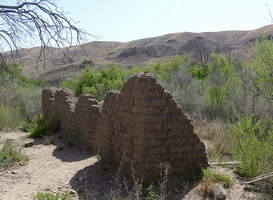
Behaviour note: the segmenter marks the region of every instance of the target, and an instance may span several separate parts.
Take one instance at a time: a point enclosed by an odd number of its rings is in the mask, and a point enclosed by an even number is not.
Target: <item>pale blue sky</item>
[[[72,18],[79,22],[78,26],[84,29],[93,35],[102,36],[99,40],[92,37],[91,41],[118,41],[123,42],[150,37],[159,36],[170,33],[185,32],[206,32],[232,30],[250,30],[259,28],[271,23],[266,18],[270,17],[266,6],[267,2],[273,14],[273,0],[182,0],[77,0],[57,0],[56,3],[65,10],[69,12],[68,18]]]

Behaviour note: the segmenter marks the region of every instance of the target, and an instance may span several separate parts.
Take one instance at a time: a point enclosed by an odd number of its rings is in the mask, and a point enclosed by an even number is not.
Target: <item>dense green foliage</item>
[[[273,52],[272,41],[265,38],[260,38],[253,48],[253,58],[251,62],[244,62],[233,59],[230,55],[215,53],[211,53],[208,62],[204,65],[199,64],[196,60],[188,56],[181,57],[177,56],[167,61],[158,61],[152,65],[140,68],[135,66],[128,70],[118,68],[115,63],[110,63],[108,68],[103,68],[99,71],[95,71],[87,66],[84,72],[76,78],[66,81],[61,84],[62,87],[67,87],[73,90],[76,97],[84,93],[91,93],[99,100],[103,100],[106,94],[111,90],[115,89],[120,90],[124,82],[131,75],[145,71],[153,73],[157,76],[160,82],[179,102],[187,113],[198,115],[211,119],[219,118],[225,120],[234,120],[236,117],[234,113],[239,113],[243,115],[249,115],[254,114],[265,118],[266,113],[270,113],[273,111],[268,100],[272,98],[269,96],[271,89],[271,79],[265,76],[270,70],[270,56]],[[261,53],[265,51],[267,56]],[[259,66],[259,64],[265,67]]]
[[[28,124],[27,129],[29,132],[29,137],[33,138],[38,137],[44,137],[52,134],[54,130],[55,131],[58,130],[59,126],[57,120],[47,119],[41,114],[40,115],[36,115],[30,123]]]
[[[231,126],[230,135],[232,139],[232,152],[241,162],[237,170],[242,176],[249,179],[259,175],[273,171],[273,159],[272,161],[273,153],[272,149],[273,143],[273,119],[269,117],[262,119],[257,120],[252,116],[244,116],[239,118],[238,122]]]
[[[227,57],[223,54],[219,54],[211,53],[211,61],[208,65],[208,74],[207,78],[203,82],[205,83],[204,94],[205,106],[204,112],[212,118],[216,117],[227,118],[231,115],[232,107],[234,102],[232,100],[232,94],[238,83],[238,77],[235,71],[236,69],[232,59]]]
[[[252,81],[253,81],[260,95],[271,101],[273,96],[273,61],[272,57],[273,53],[273,43],[272,38],[271,36],[269,41],[266,36],[260,36],[262,37],[258,40],[257,40],[253,48],[252,47],[253,58],[250,63],[249,66],[253,74],[251,74]]]
[[[110,90],[117,89],[121,89],[122,86],[127,75],[126,71],[118,68],[115,63],[110,63],[108,68],[102,68],[98,73],[93,70],[88,66],[86,66],[84,73],[80,74],[77,78],[71,79],[61,84],[62,87],[67,87],[73,90],[76,97],[78,97],[83,94],[89,93],[94,95],[98,100],[103,100],[103,99]]]

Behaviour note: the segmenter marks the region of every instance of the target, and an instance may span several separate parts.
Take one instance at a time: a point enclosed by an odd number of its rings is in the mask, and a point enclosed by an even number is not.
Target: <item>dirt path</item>
[[[97,161],[95,157],[78,146],[74,145],[71,147],[68,146],[68,142],[59,134],[54,135],[54,145],[43,145],[43,139],[35,140],[35,146],[23,149],[30,158],[28,165],[24,166],[16,166],[0,175],[0,200],[10,199],[32,199],[33,195],[40,191],[44,190],[46,188],[50,188],[54,191],[70,189],[71,187],[71,177],[74,177],[78,171],[88,166],[93,164]],[[6,133],[1,135],[1,139],[4,140],[8,138],[20,141],[24,141],[26,133]]]
[[[120,190],[125,187],[119,184],[118,189],[114,184],[114,177],[116,172],[116,168],[112,167],[105,174],[101,173],[100,168],[97,162],[96,156],[80,145],[69,142],[62,133],[54,134],[54,145],[43,145],[43,139],[35,139],[33,147],[24,148],[25,153],[29,156],[29,164],[24,166],[18,165],[6,171],[0,173],[0,200],[28,200],[33,199],[33,195],[49,187],[54,192],[67,191],[76,190],[79,196],[75,195],[74,199],[92,199],[93,196],[97,199],[106,199],[106,194],[110,194],[111,189],[114,191]],[[195,187],[186,184],[180,180],[172,179],[168,185],[169,190],[168,199],[186,199],[191,200],[202,199],[196,192]],[[243,187],[238,180],[234,179],[236,183],[231,189],[227,190],[227,199],[257,199],[256,195],[249,192],[244,192]],[[13,139],[22,143],[27,140],[26,133],[18,132],[11,132],[7,133],[0,133],[0,140]],[[225,169],[225,173],[230,173],[231,177],[235,175],[230,171]],[[126,191],[121,191],[121,195],[126,195]]]

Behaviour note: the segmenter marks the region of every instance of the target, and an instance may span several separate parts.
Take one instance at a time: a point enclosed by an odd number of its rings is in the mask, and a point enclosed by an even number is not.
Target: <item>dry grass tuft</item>
[[[196,118],[193,118],[194,131],[201,139],[206,140],[212,140],[223,135],[227,135],[228,125],[228,124],[223,121],[219,119],[213,120],[201,119],[198,117],[194,117]]]
[[[214,191],[217,186],[216,181],[214,178],[210,177],[205,177],[207,178],[203,178],[200,184],[197,188],[196,190],[198,193],[200,195],[204,197],[213,197],[214,195]]]
[[[228,134],[229,127],[227,122],[225,122],[219,119],[213,120],[202,119],[198,118],[194,118],[193,120],[194,130],[196,134],[200,137],[205,144],[206,146],[206,150],[210,161],[229,160],[231,159],[230,149],[231,143]]]

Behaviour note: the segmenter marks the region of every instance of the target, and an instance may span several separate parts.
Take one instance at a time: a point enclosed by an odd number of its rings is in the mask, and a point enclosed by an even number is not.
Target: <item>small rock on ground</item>
[[[27,141],[24,143],[24,147],[30,147],[34,146],[34,140],[29,140],[31,141]]]
[[[226,199],[226,192],[222,186],[218,186],[218,188],[217,186],[214,192],[214,195],[217,200],[222,200]]]

